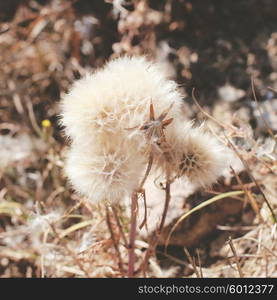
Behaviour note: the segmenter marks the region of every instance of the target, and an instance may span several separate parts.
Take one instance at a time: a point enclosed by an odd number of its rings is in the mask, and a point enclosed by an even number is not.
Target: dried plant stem
[[[167,213],[169,205],[170,199],[170,189],[171,181],[168,179],[167,180],[165,190],[165,200],[163,212],[160,224],[156,232],[156,233],[151,240],[147,249],[143,260],[139,269],[139,270],[143,272],[143,273],[145,277],[145,272],[146,266],[148,263],[150,257],[155,250],[159,242],[161,234],[163,230]],[[169,179],[169,176],[167,176],[168,177]]]
[[[49,232],[49,229],[45,231],[43,235],[43,248],[42,253],[40,259],[41,276],[41,278],[44,278],[45,276],[45,267],[44,254],[44,250],[47,240]]]
[[[144,184],[151,170],[153,162],[153,156],[154,155],[150,154],[148,164],[143,178],[139,187],[138,191],[133,193],[132,199],[131,210],[131,225],[130,230],[129,251],[129,258],[128,273],[128,277],[132,277],[134,276],[135,254],[135,242],[136,234],[137,218],[138,192],[139,192],[142,193],[143,197],[144,205],[144,218],[142,222],[139,227],[140,229],[146,224],[147,220],[147,208],[145,196],[145,193],[143,189]]]
[[[190,263],[193,268],[197,278],[200,278],[201,277],[196,266],[195,260],[190,254],[187,248],[185,247],[184,246],[184,251]]]
[[[200,278],[203,278],[203,273],[202,268],[200,255],[198,247],[196,250],[197,254],[198,263],[199,267],[199,270]]]
[[[276,93],[277,93],[277,90],[271,87],[267,87],[267,88]]]
[[[253,96],[259,112],[260,114],[260,116],[264,124],[270,135],[275,141],[276,143],[277,141],[277,139],[272,130],[270,127],[270,126],[266,119],[264,118],[263,113],[259,104],[256,94],[254,80],[252,76],[251,81],[251,85]]]
[[[160,225],[158,230],[158,234],[159,236],[162,232],[164,226],[167,213],[169,205],[170,199],[170,189],[171,183],[169,179],[167,179],[165,190],[165,201],[163,213]]]
[[[110,207],[106,207],[106,219],[107,225],[111,235],[111,240],[112,238],[114,248],[118,259],[118,266],[120,271],[123,277],[124,271],[123,264],[121,255],[115,235],[113,230],[110,213],[109,208]]]
[[[140,185],[138,190],[142,195],[144,203],[144,218],[142,222],[139,226],[139,229],[142,229],[145,224],[147,227],[147,210],[146,197],[145,192],[143,188],[144,185],[148,176],[150,173],[152,167],[153,161],[153,156],[154,155],[150,154],[148,163],[145,174]]]
[[[145,227],[146,225],[146,230],[147,228],[147,209],[146,196],[144,188],[141,192],[144,204],[144,218],[140,225],[139,224],[139,229],[142,229],[144,225]]]
[[[248,201],[251,205],[253,209],[258,216],[261,223],[264,223],[264,221],[262,217],[260,212],[260,208],[257,202],[252,195],[251,191],[247,188],[247,187],[241,180],[239,176],[232,167],[230,167],[232,172],[235,176],[237,180],[240,185],[240,186],[243,190],[248,199]]]
[[[42,138],[42,132],[37,122],[33,108],[33,106],[31,100],[27,97],[26,99],[28,114],[31,124],[34,130],[38,136]]]
[[[276,217],[273,209],[265,195],[262,189],[257,181],[254,176],[253,176],[247,163],[240,154],[236,148],[227,136],[225,134],[225,137],[229,145],[236,154],[241,161],[245,168],[249,176],[259,190],[269,210],[271,214],[272,219],[274,223],[277,223],[277,219]]]
[[[151,170],[153,162],[153,156],[154,155],[150,154],[148,163],[145,174],[143,178],[139,187],[139,191],[142,190],[146,180]]]
[[[225,129],[229,128],[229,129],[233,130],[234,127],[232,125],[224,124],[216,119],[204,110],[199,103],[196,98],[195,93],[195,88],[193,88],[192,91],[192,98],[196,105],[199,110],[206,116],[212,120],[219,126]]]
[[[118,228],[123,239],[124,245],[127,249],[128,247],[128,242],[123,229],[122,226],[122,225],[118,216],[116,208],[113,206],[112,205],[112,209],[115,220]]]
[[[85,276],[89,278],[91,277],[89,272],[83,265],[79,258],[73,250],[66,244],[65,243],[65,248],[72,257],[74,260],[74,261],[79,268],[85,275]],[[54,225],[50,223],[49,224],[53,232],[57,238],[58,242],[59,241],[62,239],[56,229]]]
[[[129,252],[128,271],[128,277],[132,277],[134,276],[135,260],[135,243],[136,235],[137,215],[137,192],[134,192],[132,196],[131,207],[131,222],[130,227],[129,246]]]
[[[165,242],[166,249],[168,245],[171,237],[173,233],[179,225],[182,222],[189,216],[193,213],[209,205],[222,199],[224,199],[230,197],[234,198],[233,196],[244,194],[244,191],[231,191],[233,192],[228,192],[219,194],[201,203],[195,207],[188,211],[179,218],[170,230]],[[236,200],[240,200],[242,199],[238,199]]]
[[[235,248],[232,241],[232,238],[230,237],[228,242],[236,262],[238,272],[240,277],[243,278],[244,276],[242,271],[241,268],[238,256],[237,255]]]

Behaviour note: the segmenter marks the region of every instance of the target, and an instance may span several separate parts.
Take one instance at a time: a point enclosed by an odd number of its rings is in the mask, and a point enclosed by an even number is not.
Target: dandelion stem
[[[143,188],[144,184],[145,184],[146,180],[147,179],[152,167],[153,161],[153,156],[154,155],[150,154],[148,163],[146,171],[139,188],[139,192],[142,194],[144,203],[144,218],[142,222],[139,227],[141,230],[145,224],[147,227],[147,212],[146,197],[145,192]]]
[[[147,228],[147,209],[146,196],[145,191],[143,188],[141,192],[144,204],[144,218],[140,225],[139,224],[139,229],[142,229],[144,225],[145,227],[146,225],[146,230]]]
[[[137,192],[134,192],[132,196],[131,209],[131,221],[130,228],[129,247],[129,257],[128,272],[128,276],[129,278],[134,276],[135,256],[135,243],[136,235],[137,207]]]
[[[124,231],[122,227],[122,225],[120,221],[119,217],[117,213],[117,209],[113,206],[112,205],[112,209],[115,220],[119,230],[123,239],[124,245],[126,248],[126,249],[128,248],[128,244],[127,239],[125,235]]]
[[[111,235],[111,238],[113,242],[114,248],[116,252],[118,260],[118,266],[121,273],[122,274],[124,274],[123,269],[123,265],[120,251],[118,245],[113,228],[111,220],[110,212],[108,207],[106,207],[106,219],[107,225]]]
[[[161,234],[164,226],[167,213],[169,205],[170,199],[170,187],[171,183],[168,178],[167,180],[165,190],[165,201],[163,213],[158,233]]]
[[[153,162],[153,156],[151,153],[150,155],[146,171],[144,176],[140,185],[139,190],[142,190],[146,180],[151,170]]]
[[[163,230],[167,213],[169,205],[170,199],[170,189],[171,181],[169,180],[169,176],[167,176],[167,180],[165,190],[165,200],[163,212],[161,221],[159,226],[149,245],[148,249],[147,249],[143,260],[140,267],[140,270],[142,270],[145,277],[145,269],[151,255],[155,250],[159,242],[161,234]]]

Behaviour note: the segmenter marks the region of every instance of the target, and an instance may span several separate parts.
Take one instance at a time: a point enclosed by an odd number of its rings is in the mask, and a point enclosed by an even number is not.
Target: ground
[[[276,224],[274,220],[277,204],[276,158],[277,104],[277,2],[273,0],[242,0],[236,1],[220,0],[103,1],[14,0],[0,3],[0,260],[0,277],[121,277],[126,275],[127,259],[124,237],[128,231],[129,218],[123,206],[107,209],[104,204],[92,205],[74,193],[67,182],[63,172],[64,158],[68,144],[58,123],[59,101],[75,79],[79,78],[87,71],[102,66],[107,60],[123,54],[140,54],[159,62],[171,78],[177,81],[185,100],[185,116],[198,122],[205,120],[208,127],[223,138],[227,136],[234,146],[234,156],[245,163],[242,167],[233,166],[237,174],[223,178],[210,190],[182,188],[183,199],[169,214],[165,230],[156,252],[151,258],[146,273],[153,277],[199,276],[210,277],[277,277],[276,250]],[[179,217],[217,194],[224,198],[194,212],[177,227],[166,250],[165,244],[168,233]],[[149,244],[144,233],[137,239],[137,257],[141,258]],[[154,210],[163,199],[148,199]],[[243,195],[224,197],[225,193],[241,190]],[[193,87],[201,108],[196,105],[192,96]],[[256,90],[257,102],[252,91]],[[217,120],[212,120],[205,112]]]

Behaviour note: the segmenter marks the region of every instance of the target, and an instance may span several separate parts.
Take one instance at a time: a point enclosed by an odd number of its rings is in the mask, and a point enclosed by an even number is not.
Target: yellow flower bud
[[[50,125],[52,125],[50,120],[46,119],[41,122],[43,128],[48,128],[52,126]]]

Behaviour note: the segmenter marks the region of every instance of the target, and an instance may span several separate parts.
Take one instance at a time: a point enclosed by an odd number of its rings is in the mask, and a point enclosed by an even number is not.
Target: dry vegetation
[[[164,230],[156,250],[143,270],[138,269],[137,276],[166,277],[194,276],[215,277],[277,277],[277,237],[275,216],[277,212],[277,150],[276,141],[277,119],[277,46],[276,1],[223,1],[209,0],[113,1],[13,0],[0,3],[0,277],[126,277],[128,261],[127,236],[129,229],[129,204],[123,203],[110,208],[102,204],[92,205],[72,191],[63,173],[64,160],[67,144],[58,125],[59,100],[73,82],[88,70],[102,66],[106,60],[124,54],[146,54],[163,65],[169,76],[177,81],[186,100],[184,113],[188,119],[206,120],[206,126],[233,151],[233,170],[227,172],[211,190],[196,189],[190,184],[176,184],[171,187],[172,195]],[[136,242],[137,268],[149,244],[149,237],[154,234],[164,201],[164,193],[150,182],[146,185],[148,212],[148,231],[141,230]],[[193,101],[192,91],[195,87],[199,104]],[[138,216],[143,219],[143,206]]]

